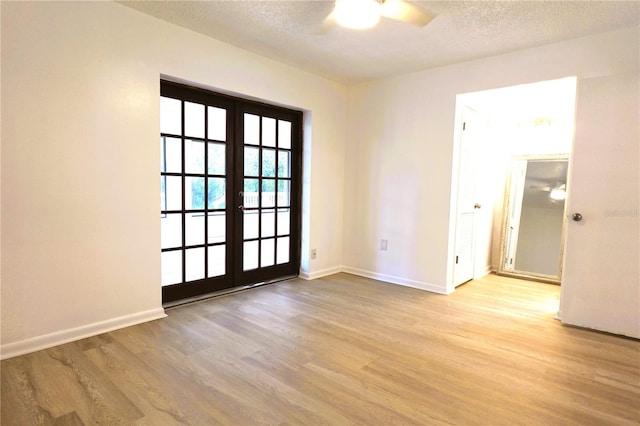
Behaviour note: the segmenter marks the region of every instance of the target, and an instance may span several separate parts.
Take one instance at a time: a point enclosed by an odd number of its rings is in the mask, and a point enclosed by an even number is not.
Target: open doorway
[[[576,91],[576,77],[562,79],[478,92],[457,95],[455,149],[453,173],[452,206],[452,231],[450,235],[450,270],[448,286],[451,290],[469,279],[479,278],[489,272],[499,270],[507,248],[505,242],[504,218],[508,211],[504,206],[516,202],[509,198],[508,184],[513,161],[519,158],[563,158],[571,165],[571,148],[573,139]],[[460,274],[460,253],[469,253],[472,273]],[[461,203],[462,199],[473,200],[472,224],[470,228],[469,207]],[[473,126],[471,133],[467,122],[471,112]],[[557,240],[563,241],[563,226]],[[566,180],[558,186],[564,185],[563,190],[568,191]],[[532,278],[531,274],[522,274],[522,278]],[[465,182],[473,182],[472,186],[465,185]],[[563,210],[562,220],[567,221]],[[469,179],[469,170],[474,175]],[[557,266],[562,263],[558,257]]]

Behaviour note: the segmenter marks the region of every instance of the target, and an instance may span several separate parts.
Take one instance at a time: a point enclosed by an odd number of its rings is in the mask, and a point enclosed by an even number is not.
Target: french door
[[[161,239],[162,291],[164,303],[240,286],[297,275],[300,255],[301,149],[301,112],[235,98],[162,80],[160,105],[161,125],[160,141],[161,155]]]

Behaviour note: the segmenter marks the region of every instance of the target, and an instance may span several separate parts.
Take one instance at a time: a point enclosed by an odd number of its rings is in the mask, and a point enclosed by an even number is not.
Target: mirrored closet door
[[[515,276],[559,284],[561,279],[562,251],[564,240],[565,212],[568,160],[568,156],[538,156],[536,157],[514,157],[505,193],[504,214],[499,274]]]

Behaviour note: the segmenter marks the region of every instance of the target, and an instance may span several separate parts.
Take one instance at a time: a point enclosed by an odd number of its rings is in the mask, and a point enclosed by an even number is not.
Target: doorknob
[[[573,220],[577,222],[581,221],[583,217],[582,216],[580,213],[574,213],[572,217]]]
[[[474,204],[474,209],[479,209],[481,208],[481,204],[477,203]]]

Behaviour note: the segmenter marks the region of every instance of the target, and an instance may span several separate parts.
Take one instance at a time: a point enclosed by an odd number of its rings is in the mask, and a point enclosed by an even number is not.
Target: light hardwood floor
[[[70,424],[210,425],[315,424],[346,425],[436,424],[497,425],[631,424],[640,422],[640,341],[564,326],[554,319],[560,291],[556,286],[493,276],[465,284],[449,297],[343,274],[312,281],[293,280],[167,310],[168,318],[2,361],[1,425]]]

